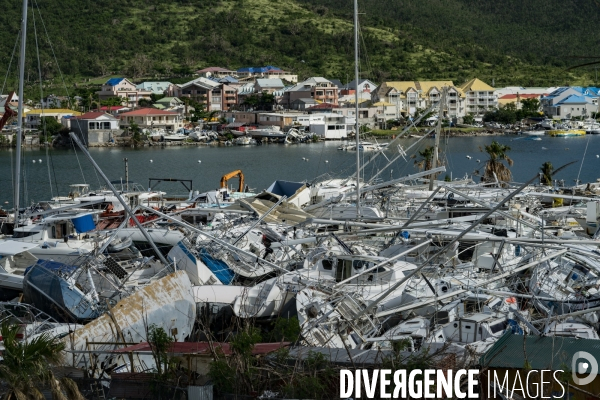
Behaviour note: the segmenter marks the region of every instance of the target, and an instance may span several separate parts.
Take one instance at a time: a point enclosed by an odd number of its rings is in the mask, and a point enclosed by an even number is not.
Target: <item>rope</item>
[[[42,125],[42,130],[43,136],[46,146],[46,160],[51,196],[53,198],[53,194],[52,181],[50,171],[47,140],[47,130],[46,119],[44,115],[43,90],[42,78],[41,69],[41,64],[39,52],[39,47],[37,30],[35,14],[35,10],[32,10],[32,18],[34,29],[34,34],[37,60],[38,64],[38,71],[40,91],[40,102],[42,113],[41,121]]]
[[[584,153],[580,167],[577,177],[577,180],[576,185],[580,184],[579,183],[580,174],[582,170],[583,165],[588,147],[591,135],[589,137],[588,135],[588,140],[585,148]]]
[[[33,2],[38,11],[43,28],[55,62],[64,88],[67,95],[68,103],[69,108],[72,109],[71,98],[67,86],[55,53],[54,48],[51,41],[42,16],[38,6],[37,0],[33,0]],[[80,161],[78,157],[76,147],[75,149],[75,145],[71,140],[71,144],[73,148],[82,177],[84,184],[87,184],[85,177]],[[95,173],[100,185],[100,180],[94,168],[94,173]]]
[[[0,94],[3,94],[5,89],[8,78],[9,73],[12,65],[12,62],[16,53],[17,46],[19,42],[20,38],[20,30],[13,49],[13,50],[7,70],[2,88],[0,91]]]

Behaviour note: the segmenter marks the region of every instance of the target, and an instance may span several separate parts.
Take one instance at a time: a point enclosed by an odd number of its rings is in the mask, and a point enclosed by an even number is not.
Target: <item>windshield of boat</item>
[[[39,233],[36,231],[14,231],[12,238],[23,238],[34,235],[34,234]]]

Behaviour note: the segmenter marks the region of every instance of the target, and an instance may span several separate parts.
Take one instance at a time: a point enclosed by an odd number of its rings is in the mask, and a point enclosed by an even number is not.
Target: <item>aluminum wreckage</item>
[[[58,206],[49,202],[6,216],[13,232],[0,241],[1,318],[22,324],[24,341],[43,333],[65,338],[68,365],[86,370],[90,376],[101,377],[117,373],[151,370],[153,361],[117,352],[123,345],[148,341],[148,326],[161,327],[178,342],[198,340],[206,330],[234,333],[226,324],[233,318],[261,321],[297,316],[302,334],[298,346],[366,350],[390,350],[398,340],[407,343],[410,352],[449,350],[468,364],[484,353],[508,330],[515,334],[599,339],[600,281],[599,245],[600,189],[593,185],[559,188],[531,184],[537,177],[517,187],[502,182],[476,183],[470,180],[438,181],[434,177],[446,170],[443,166],[386,182],[358,179],[364,166],[352,177],[306,182],[277,181],[261,194],[230,192],[226,186],[216,191],[191,195],[187,200],[165,203],[162,193],[117,189],[105,176],[76,136],[72,137],[106,183],[101,196],[78,195]],[[390,163],[407,153],[394,141],[374,156],[385,153]],[[547,207],[558,198],[564,199],[561,207]]]

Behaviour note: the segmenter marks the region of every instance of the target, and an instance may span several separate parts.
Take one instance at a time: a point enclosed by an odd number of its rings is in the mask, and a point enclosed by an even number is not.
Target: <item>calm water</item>
[[[129,158],[129,179],[148,187],[148,178],[176,178],[193,180],[193,189],[202,191],[217,188],[222,175],[238,168],[244,172],[247,184],[258,191],[265,189],[276,179],[300,181],[314,179],[326,173],[336,176],[346,176],[355,170],[355,153],[336,150],[342,142],[326,142],[302,145],[235,146],[231,147],[202,146],[131,149],[115,148],[94,148],[89,151],[111,181],[125,178],[123,158]],[[600,135],[588,135],[584,137],[558,138],[543,137],[541,141],[524,140],[515,136],[477,137],[451,138],[443,141],[442,146],[446,151],[448,175],[452,174],[453,178],[462,177],[483,166],[486,155],[478,149],[495,140],[511,146],[510,156],[514,161],[513,176],[516,181],[525,181],[537,173],[543,162],[550,161],[556,168],[571,161],[579,161],[555,176],[572,184],[581,169],[580,180],[585,181],[595,181],[600,175]],[[43,150],[23,150],[24,181],[22,198],[26,204],[55,196],[68,194],[68,185],[74,183],[88,183],[93,188],[101,186],[102,182],[83,153],[70,150],[49,150],[48,154]],[[0,201],[4,208],[12,207],[12,164],[15,154],[14,149],[0,151]],[[407,157],[407,161],[401,158],[391,167],[393,178],[417,172],[414,160]],[[172,194],[182,194],[186,191],[181,184],[163,182],[157,188]],[[364,172],[368,176],[376,172],[382,164],[374,162]],[[420,149],[433,144],[433,139],[427,138],[418,145]],[[405,149],[417,139],[406,139],[401,143]],[[391,175],[389,170],[381,175],[387,179]],[[237,178],[230,182],[237,186]],[[368,152],[362,158],[369,159]],[[588,149],[584,160],[586,145]]]

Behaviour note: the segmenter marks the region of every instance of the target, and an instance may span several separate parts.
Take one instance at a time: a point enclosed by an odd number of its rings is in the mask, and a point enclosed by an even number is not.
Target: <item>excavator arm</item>
[[[222,176],[220,183],[220,187],[223,188],[227,186],[227,184],[228,180],[235,177],[239,177],[239,185],[238,192],[243,192],[244,190],[244,176],[241,170],[236,170]]]
[[[0,131],[2,130],[11,117],[13,117],[17,115],[15,111],[10,108],[9,104],[12,100],[13,97],[15,93],[14,91],[11,91],[6,99],[4,107],[4,113],[1,119],[0,120]]]

